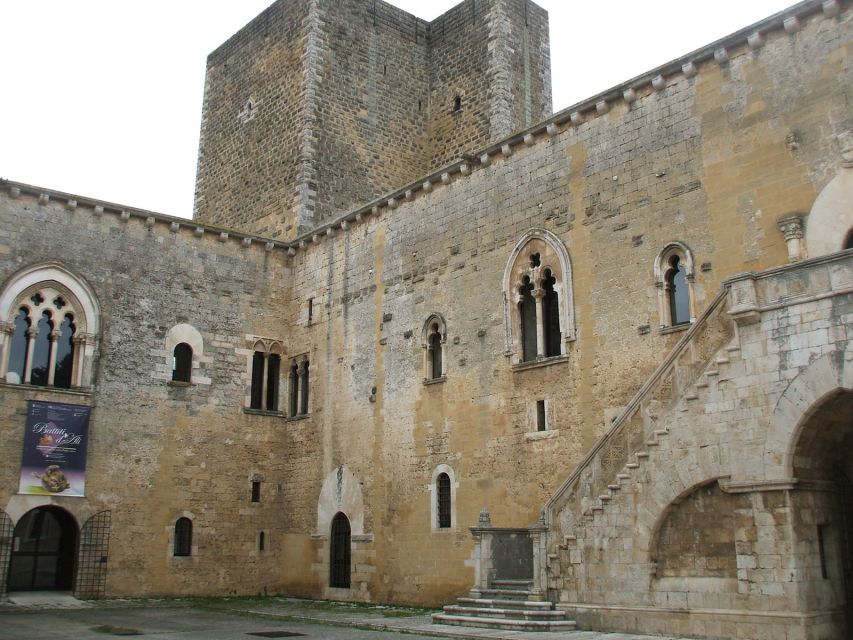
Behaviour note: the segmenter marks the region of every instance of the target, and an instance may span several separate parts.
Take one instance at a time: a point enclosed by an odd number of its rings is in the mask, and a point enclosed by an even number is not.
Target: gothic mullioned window
[[[60,388],[84,387],[89,385],[95,339],[98,328],[98,309],[94,294],[84,282],[59,265],[44,265],[29,268],[16,275],[0,295],[0,378],[8,383],[19,383]]]
[[[532,362],[562,356],[567,353],[566,343],[575,339],[571,266],[568,252],[562,242],[553,233],[540,229],[535,229],[526,233],[513,250],[505,270],[504,283],[506,338],[506,355],[511,356],[514,363]]]
[[[251,380],[249,402],[249,408],[257,410],[275,412],[279,410],[280,373],[283,348],[279,341],[261,338],[254,340],[251,363]]]
[[[694,275],[693,256],[689,248],[681,242],[669,242],[657,256],[654,266],[655,285],[658,290],[658,298],[660,325],[661,329],[691,324],[695,319],[695,307],[693,287]]]
[[[446,342],[446,324],[443,317],[437,313],[433,313],[428,318],[424,325],[422,333],[422,345],[424,353],[424,381],[443,380],[446,376],[446,356],[445,352]]]

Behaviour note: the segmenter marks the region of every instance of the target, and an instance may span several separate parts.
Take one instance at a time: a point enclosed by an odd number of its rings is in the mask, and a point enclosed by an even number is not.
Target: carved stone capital
[[[778,219],[777,224],[778,228],[784,235],[786,241],[793,239],[801,239],[804,237],[803,230],[803,218],[799,215],[791,215]]]

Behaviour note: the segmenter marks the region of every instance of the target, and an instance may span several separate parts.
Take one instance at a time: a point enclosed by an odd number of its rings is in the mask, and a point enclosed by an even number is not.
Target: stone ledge
[[[561,355],[514,364],[512,366],[513,373],[549,366],[568,362],[568,355]]]
[[[50,386],[43,386],[21,383],[17,383],[0,382],[0,389],[17,390],[29,392],[56,393],[81,397],[92,397],[94,393],[94,389],[88,388],[82,389],[73,389],[61,388]]]

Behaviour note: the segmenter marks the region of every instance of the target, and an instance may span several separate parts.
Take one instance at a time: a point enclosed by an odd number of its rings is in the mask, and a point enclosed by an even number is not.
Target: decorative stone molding
[[[664,76],[658,73],[652,80],[652,87],[657,91],[662,91],[666,86],[666,82]]]
[[[802,239],[804,238],[803,227],[803,219],[801,215],[796,214],[783,217],[776,222],[779,229],[783,234],[787,245],[788,255],[788,261],[791,263],[798,262],[804,258],[803,252]]]
[[[170,226],[170,232],[173,233],[177,233],[180,229],[181,225],[177,222],[172,222]]]
[[[484,153],[479,156],[480,164],[483,166],[488,166],[490,163],[490,157],[488,153]]]
[[[229,236],[228,232],[220,232],[219,237],[219,241],[223,243],[227,241]]]
[[[559,132],[559,128],[554,122],[550,123],[546,126],[546,131],[548,135],[552,137],[556,136]]]
[[[853,168],[853,130],[847,130],[835,136],[838,144],[841,156],[842,164],[843,168]]]
[[[524,135],[523,140],[525,146],[533,146],[535,142],[535,138],[532,133],[528,133]]]
[[[747,41],[748,46],[751,50],[755,50],[759,49],[764,46],[765,41],[763,35],[759,32],[754,32],[748,36]]]
[[[718,64],[723,65],[729,61],[729,56],[726,48],[722,47],[715,50],[714,55],[714,59]]]
[[[682,65],[682,72],[688,79],[696,75],[698,71],[696,65],[691,61]]]
[[[427,193],[431,192],[433,190],[433,186],[431,181],[424,181],[422,185],[422,190]]]
[[[583,117],[579,111],[575,111],[570,114],[570,119],[573,125],[580,125],[583,121]]]
[[[608,102],[605,100],[601,100],[596,103],[595,108],[596,106],[596,112],[600,115],[607,114],[610,108]]]
[[[636,92],[634,88],[630,87],[623,91],[623,98],[627,104],[631,104],[636,100],[637,96]]]
[[[512,148],[510,144],[506,143],[501,146],[501,152],[504,157],[508,157],[512,155]]]
[[[155,218],[152,216],[147,216],[145,220],[145,226],[149,228],[154,226],[155,222]]]
[[[785,18],[783,22],[783,26],[786,32],[790,34],[796,33],[801,30],[802,26],[799,20],[796,16],[790,16],[792,17]]]
[[[760,320],[760,314],[754,277],[748,274],[743,277],[743,278],[731,281],[730,285],[731,305],[728,312],[729,314],[739,326],[754,324]]]
[[[822,8],[823,14],[827,17],[832,18],[837,17],[840,13],[840,5],[838,0],[825,0],[822,4]]]
[[[131,216],[130,212],[127,210],[122,210],[120,216],[121,220],[125,222],[128,222]]]

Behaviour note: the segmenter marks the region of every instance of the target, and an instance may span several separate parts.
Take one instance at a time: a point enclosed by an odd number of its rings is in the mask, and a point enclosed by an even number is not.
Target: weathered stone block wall
[[[287,518],[291,500],[281,452],[288,449],[287,433],[281,417],[244,414],[243,406],[250,375],[250,359],[236,351],[251,348],[250,335],[287,338],[281,321],[289,294],[287,271],[282,250],[267,252],[262,242],[247,247],[237,238],[224,239],[216,232],[196,233],[196,225],[175,221],[179,227],[172,232],[171,222],[132,216],[126,221],[115,212],[95,213],[89,205],[70,209],[58,199],[45,203],[26,193],[12,200],[6,190],[0,198],[0,228],[5,229],[0,250],[0,269],[6,282],[20,267],[46,259],[58,261],[91,285],[101,306],[103,324],[94,387],[75,392],[0,383],[3,407],[0,431],[8,456],[0,471],[0,506],[13,514],[41,504],[55,504],[87,516],[104,509],[112,510],[107,595],[206,594],[280,592]],[[27,398],[93,405],[88,453],[87,498],[16,496]],[[203,335],[203,353],[197,353],[192,385],[170,385],[171,356],[164,348],[165,333],[179,322],[191,324]],[[175,520],[184,515],[193,519],[193,556],[172,557],[171,537]],[[261,503],[250,503],[252,478],[262,480]],[[265,531],[265,551],[258,551],[258,534]]]
[[[270,237],[293,237],[302,222],[299,218],[302,201],[307,197],[299,187],[304,181],[302,164],[306,160],[305,120],[307,74],[315,71],[307,68],[305,62],[308,45],[308,3],[281,1],[272,5],[208,57],[200,139],[194,217],[201,222],[242,229]]]
[[[357,205],[366,202],[428,173],[426,118],[429,108],[429,24],[385,2],[368,3],[361,0],[347,0],[342,2],[319,3],[322,41],[318,62],[318,87],[314,103],[306,106],[315,113],[316,128],[312,133],[316,139],[311,160],[316,163],[315,187],[317,191],[316,213],[312,223],[319,224]]]

